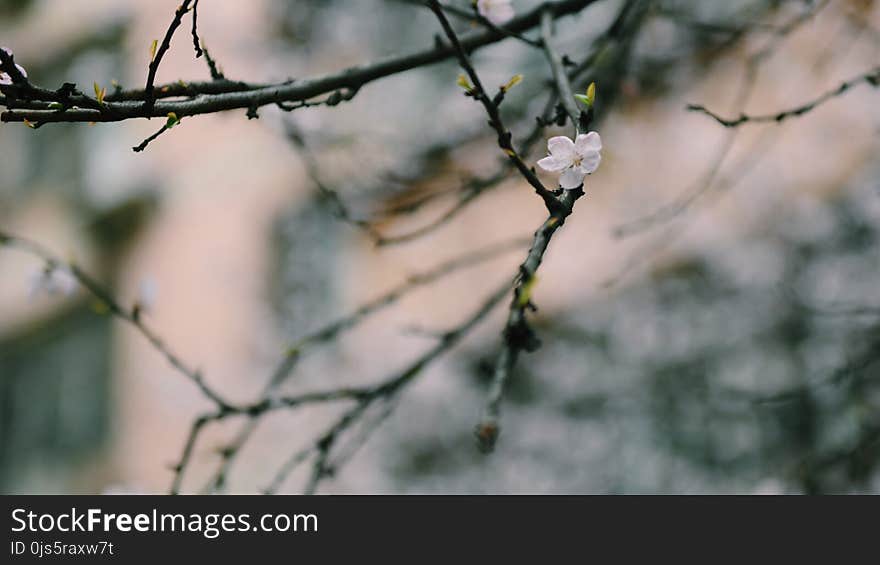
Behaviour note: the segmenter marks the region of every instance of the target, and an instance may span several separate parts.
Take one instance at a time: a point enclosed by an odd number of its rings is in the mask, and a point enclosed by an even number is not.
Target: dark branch
[[[471,62],[464,44],[458,37],[445,15],[441,6],[436,0],[428,0],[428,6],[437,17],[447,37],[453,46],[457,57],[461,66],[473,83],[473,88],[468,94],[483,105],[489,117],[489,125],[494,129],[498,136],[497,143],[510,161],[544,201],[548,209],[552,211],[556,204],[556,198],[540,181],[533,170],[526,165],[512,144],[512,134],[505,126],[500,115],[499,104],[505,94],[502,88],[494,98],[490,98],[483,85]]]
[[[489,30],[495,31],[509,37],[514,38],[532,47],[541,48],[541,42],[526,37],[519,33],[507,29],[507,26],[499,26],[482,16],[475,8],[470,10],[458,6],[445,3],[441,3],[442,10],[455,17],[469,22],[478,24]],[[398,2],[413,5],[424,6],[424,0],[395,0]]]
[[[306,486],[306,492],[315,492],[319,482],[333,471],[327,464],[335,443],[342,433],[358,420],[374,402],[381,400],[391,401],[432,363],[455,346],[504,299],[510,289],[510,283],[506,282],[492,293],[484,303],[463,323],[455,329],[444,334],[438,343],[400,372],[374,386],[363,389],[356,389],[364,393],[356,397],[358,403],[348,411],[310,446],[297,452],[281,466],[265,492],[274,493],[284,482],[289,474],[312,454],[317,453],[310,478]]]
[[[197,21],[199,0],[195,0],[193,4],[193,15],[191,32],[195,54],[195,57],[198,58],[202,56],[203,52],[198,32],[198,25]],[[213,78],[213,71],[212,76]]]
[[[184,14],[189,10],[189,6],[192,0],[183,0],[175,12],[175,15],[162,41],[149,64],[148,70],[148,74],[144,91],[144,97],[143,112],[146,117],[150,117],[155,100],[153,93],[156,73],[166,52],[169,50],[172,38],[176,30],[180,25]]]
[[[208,66],[210,75],[213,81],[222,81],[226,79],[222,71],[219,67],[216,61],[210,54],[207,48],[202,43],[202,51],[205,57],[206,63]]]
[[[534,352],[540,345],[540,341],[534,333],[526,317],[527,310],[534,309],[531,299],[531,291],[536,281],[536,274],[549,244],[554,234],[564,223],[566,218],[573,212],[574,204],[584,193],[582,188],[571,190],[564,190],[558,200],[560,205],[548,218],[535,233],[532,245],[526,259],[520,267],[518,278],[505,327],[502,334],[503,340],[483,414],[475,432],[481,449],[488,452],[493,449],[500,431],[500,405],[505,387],[520,352]]]
[[[352,328],[371,315],[394,304],[404,296],[459,271],[498,257],[504,253],[520,248],[527,242],[521,238],[490,246],[442,263],[429,270],[410,276],[406,281],[357,308],[350,313],[331,322],[305,336],[289,347],[262,392],[263,403],[243,408],[226,410],[219,418],[245,414],[249,419],[231,443],[221,452],[222,461],[204,490],[211,492],[221,490],[224,486],[228,475],[237,455],[256,429],[257,417],[269,408],[269,399],[290,376],[303,355],[314,347],[331,341]],[[177,471],[182,474],[185,470],[185,465]],[[266,405],[262,409],[254,407]]]
[[[179,124],[179,120],[169,118],[169,120],[158,130],[153,134],[148,137],[142,142],[139,145],[132,148],[133,152],[140,152],[146,149],[149,144],[164,133],[169,130],[175,125]]]
[[[828,101],[844,94],[854,87],[864,83],[874,87],[880,86],[880,66],[844,82],[837,87],[819,96],[811,101],[796,107],[771,114],[759,115],[748,115],[744,113],[734,119],[727,119],[709,110],[701,105],[692,104],[687,106],[687,110],[702,113],[712,118],[725,127],[734,128],[747,123],[762,123],[773,122],[780,123],[791,117],[802,116]]]
[[[167,86],[153,87],[151,80],[143,92],[124,92],[124,100],[117,101],[111,96],[106,97],[104,106],[83,108],[76,100],[87,100],[84,96],[71,101],[80,107],[57,111],[42,109],[9,109],[0,115],[0,120],[7,122],[20,122],[27,120],[33,123],[68,122],[109,122],[137,118],[159,117],[174,112],[179,118],[236,109],[246,109],[287,102],[299,102],[343,89],[357,89],[373,81],[406,71],[440,62],[456,55],[457,48],[446,44],[439,44],[429,49],[406,55],[391,57],[326,76],[268,85],[242,85],[230,90],[231,83],[190,83],[186,86],[167,85],[169,91],[185,92],[189,99],[169,101],[160,95]],[[548,8],[556,18],[579,12],[598,0],[562,0],[557,2],[547,2],[509,22],[505,29],[516,33],[535,28],[540,22],[541,13]],[[460,45],[465,51],[472,51],[505,39],[504,34],[492,29],[469,33],[461,38]],[[158,68],[156,60],[160,59],[161,46],[150,68]],[[55,99],[30,97],[32,101],[47,102]],[[196,86],[207,88],[203,93]],[[146,105],[147,100],[156,101]],[[40,91],[46,94],[54,91]]]

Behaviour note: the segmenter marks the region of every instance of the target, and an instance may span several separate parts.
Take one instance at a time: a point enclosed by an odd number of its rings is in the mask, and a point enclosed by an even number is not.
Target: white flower
[[[60,294],[66,296],[72,295],[77,289],[79,285],[78,281],[71,271],[66,268],[52,265],[47,265],[42,267],[31,277],[30,286],[30,294],[32,298],[41,293],[44,293],[51,296]]]
[[[8,74],[4,72],[0,71],[0,85],[7,86],[13,84],[12,78]],[[24,68],[17,64],[15,66],[22,75],[27,79],[27,74]]]
[[[155,308],[158,298],[158,285],[155,279],[151,276],[147,276],[142,278],[139,285],[137,303],[138,307],[143,311],[147,312],[151,311]]]
[[[10,85],[13,83],[12,78],[8,74],[4,72],[0,72],[0,85]],[[24,68],[17,64],[15,65],[17,69],[25,78],[27,78],[27,74]],[[8,48],[0,47],[7,55],[11,56],[12,53]]]
[[[538,165],[545,170],[552,172],[561,172],[559,180],[560,186],[565,189],[574,189],[581,185],[585,176],[593,173],[599,166],[601,159],[600,152],[602,148],[601,138],[597,132],[590,132],[586,134],[579,134],[574,142],[566,136],[557,136],[548,140],[548,156],[538,161]]]
[[[479,14],[488,20],[493,24],[498,25],[502,24],[513,18],[515,14],[514,8],[511,4],[511,0],[477,0],[477,9]]]

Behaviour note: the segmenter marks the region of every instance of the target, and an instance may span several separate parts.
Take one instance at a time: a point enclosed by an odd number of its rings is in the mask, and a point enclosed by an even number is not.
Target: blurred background
[[[880,62],[880,1],[743,0],[739,1],[603,0],[557,23],[559,50],[583,67],[573,82],[578,92],[596,80],[603,161],[574,212],[552,242],[533,294],[541,350],[521,357],[504,402],[503,431],[495,454],[481,455],[472,439],[499,346],[506,308],[497,308],[464,342],[425,371],[366,443],[321,489],[338,493],[807,493],[880,492],[880,91],[865,84],[785,122],[727,128],[685,106],[700,103],[724,116],[773,113],[800,105],[871,69]],[[96,275],[124,305],[145,301],[145,322],[225,396],[245,402],[258,397],[286,345],[425,269],[484,246],[530,236],[547,212],[516,174],[483,191],[449,220],[418,237],[380,246],[365,232],[343,221],[319,185],[336,190],[353,217],[374,220],[374,229],[391,239],[431,225],[466,196],[471,179],[493,176],[504,163],[478,104],[460,94],[457,65],[451,61],[368,83],[350,103],[289,112],[267,106],[252,120],[241,111],[189,118],[137,154],[130,149],[157,128],[157,120],[92,125],[0,126],[0,229],[33,239]],[[49,296],[32,288],[44,265],[35,257],[0,246],[0,492],[166,492],[192,420],[211,404],[131,327],[106,316],[85,291]],[[200,36],[229,78],[260,82],[313,76],[429,46],[440,27],[428,9],[401,0],[203,0],[198,7]],[[152,40],[164,34],[179,0],[0,0],[0,38],[39,86],[143,85]],[[515,273],[527,244],[421,288],[305,358],[283,392],[378,382],[414,360]],[[310,442],[339,410],[317,407],[265,417],[229,473],[228,492],[259,492],[289,455]],[[524,74],[502,107],[516,138],[528,136],[552,91],[544,53],[514,38],[475,52],[473,61],[487,86]],[[242,422],[231,419],[208,430],[197,446],[183,490],[199,492]],[[186,24],[180,29],[159,71],[158,82],[209,79],[205,62],[194,58]],[[536,141],[527,162],[543,157],[546,137],[569,132],[551,126]],[[298,491],[303,474],[294,473],[281,491]],[[513,0],[519,13],[539,2]],[[462,33],[476,25],[457,18]]]

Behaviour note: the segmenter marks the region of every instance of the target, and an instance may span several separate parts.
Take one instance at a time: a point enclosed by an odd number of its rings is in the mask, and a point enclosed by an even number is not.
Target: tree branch
[[[167,30],[162,42],[158,47],[148,66],[148,74],[144,91],[144,98],[143,111],[148,118],[155,102],[154,94],[154,84],[156,73],[166,52],[169,50],[172,38],[176,30],[180,25],[183,17],[189,10],[189,6],[192,0],[183,0],[175,12],[175,15]],[[195,38],[196,23],[194,17],[193,24],[193,33]]]
[[[366,318],[394,304],[404,296],[459,271],[498,257],[503,254],[522,247],[527,241],[519,238],[490,246],[442,263],[431,269],[411,276],[406,281],[357,308],[350,313],[331,322],[305,336],[289,347],[268,381],[261,395],[262,400],[252,405],[241,407],[230,407],[220,412],[205,415],[195,421],[193,427],[199,426],[199,430],[190,432],[197,435],[206,423],[200,421],[207,416],[211,422],[231,416],[244,415],[248,420],[230,444],[221,451],[221,462],[203,490],[210,492],[223,490],[232,466],[239,453],[254,432],[258,423],[258,417],[268,410],[283,407],[289,400],[274,404],[271,397],[289,377],[304,354],[315,346],[329,342],[356,326]],[[180,483],[182,479],[176,476],[185,473],[187,461],[182,457],[183,465],[176,469],[175,483]],[[343,397],[354,398],[358,396],[358,391],[349,390]]]
[[[484,303],[458,327],[444,334],[437,344],[397,374],[371,387],[360,389],[364,394],[357,397],[357,404],[347,411],[323,434],[310,446],[296,452],[281,467],[265,490],[268,495],[277,491],[292,471],[314,453],[317,453],[313,466],[312,472],[305,488],[306,493],[314,493],[321,480],[335,471],[327,465],[335,443],[341,435],[360,418],[373,403],[379,400],[391,401],[427,367],[437,359],[455,346],[506,297],[511,285],[506,282],[492,293]]]
[[[31,101],[47,103],[44,109],[15,109],[8,107],[0,116],[0,122],[21,122],[27,120],[35,124],[62,122],[111,122],[137,118],[162,117],[173,111],[179,118],[236,109],[253,109],[270,104],[302,101],[343,89],[357,89],[373,81],[406,71],[440,62],[455,55],[458,48],[445,44],[439,44],[429,49],[401,56],[394,56],[325,76],[275,84],[246,86],[241,83],[213,81],[209,83],[191,83],[187,86],[172,86],[152,87],[151,79],[143,92],[131,91],[119,96],[125,99],[117,101],[111,96],[107,96],[103,105],[82,107],[90,98],[82,96],[68,97],[75,107],[66,107],[62,110],[48,109],[48,103],[56,99],[51,91],[40,90],[43,97],[30,96]],[[561,0],[557,2],[547,2],[512,20],[504,27],[508,31],[518,33],[537,27],[544,9],[550,10],[556,18],[579,12],[598,0]],[[499,42],[506,38],[505,34],[491,29],[470,33],[460,39],[460,48],[471,51]],[[170,101],[160,96],[165,88],[178,92],[186,92],[188,99]],[[160,47],[150,69],[156,69],[164,51]],[[240,84],[238,88],[228,90],[232,84]],[[180,6],[189,6],[188,0]],[[169,46],[171,37],[166,33]]]
[[[553,34],[553,17],[549,11],[542,12],[541,25],[542,42],[546,57],[550,65],[556,89],[560,104],[568,116],[575,131],[575,138],[579,132],[579,117],[581,113],[578,108],[574,98],[572,89],[560,55],[554,47],[552,42]]]
[[[461,66],[473,83],[473,89],[466,93],[483,105],[489,117],[489,124],[496,132],[498,136],[497,143],[510,161],[544,201],[548,209],[552,211],[556,204],[556,198],[540,181],[533,170],[527,166],[512,145],[512,134],[505,126],[500,115],[499,104],[503,99],[505,91],[501,89],[494,99],[490,98],[483,86],[469,58],[465,45],[458,37],[444,13],[442,8],[437,0],[428,0],[428,6],[437,17],[447,37],[451,43]]]
[[[189,366],[176,354],[171,350],[157,334],[144,323],[137,307],[126,308],[113,298],[112,294],[87,273],[74,264],[63,261],[39,244],[21,237],[0,231],[0,245],[18,249],[41,259],[53,267],[62,267],[68,270],[78,282],[106,307],[110,314],[130,324],[149,341],[152,346],[164,356],[171,366],[195,384],[202,393],[214,403],[219,410],[228,410],[232,406],[209,386],[205,382],[200,371]]]
[[[548,218],[535,233],[532,245],[526,259],[520,266],[518,278],[505,327],[502,334],[503,340],[501,351],[496,362],[492,381],[483,414],[475,432],[481,450],[488,452],[493,449],[500,431],[500,405],[504,390],[520,353],[535,351],[540,345],[540,341],[534,333],[526,317],[526,311],[536,309],[531,301],[531,291],[536,281],[536,275],[552,237],[573,211],[575,202],[584,195],[582,188],[563,191],[559,199],[560,206]]]
[[[575,203],[584,193],[582,188],[552,192],[546,189],[531,170],[521,160],[510,143],[510,133],[505,129],[497,107],[504,94],[503,89],[494,100],[489,98],[466,52],[463,48],[437,0],[428,0],[428,6],[434,12],[450,41],[456,48],[460,64],[475,85],[468,94],[481,102],[490,118],[489,123],[498,134],[498,143],[521,173],[535,188],[544,201],[550,215],[535,234],[531,250],[520,268],[507,323],[503,332],[504,343],[497,362],[489,397],[484,414],[475,431],[482,450],[489,451],[493,448],[499,433],[500,402],[504,388],[520,351],[534,351],[541,344],[529,325],[524,311],[531,307],[530,294],[535,281],[535,275],[552,236],[572,212]],[[564,83],[556,82],[560,99],[573,96],[570,90],[564,93]],[[549,22],[546,16],[542,16],[545,22]]]
[[[762,123],[773,122],[780,123],[789,118],[803,115],[813,110],[828,101],[844,94],[854,87],[864,83],[876,88],[880,83],[880,66],[851,79],[843,82],[837,87],[819,96],[811,101],[796,107],[771,114],[759,115],[748,115],[744,113],[737,118],[733,119],[724,118],[701,105],[691,104],[686,107],[689,111],[702,113],[712,118],[724,127],[735,128],[747,123]]]

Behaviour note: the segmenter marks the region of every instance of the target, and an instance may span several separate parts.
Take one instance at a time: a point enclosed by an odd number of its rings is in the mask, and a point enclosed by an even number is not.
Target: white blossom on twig
[[[579,187],[583,182],[585,176],[593,173],[598,167],[601,161],[601,155],[602,143],[599,134],[595,132],[590,132],[586,134],[579,134],[574,142],[566,136],[558,136],[550,138],[548,142],[548,156],[538,161],[538,165],[545,170],[560,173],[559,184],[563,189],[573,189]]]
[[[70,270],[64,267],[52,265],[46,265],[41,267],[39,271],[35,272],[31,278],[29,286],[30,290],[29,293],[32,299],[41,294],[52,296],[58,295],[69,296],[75,293],[78,288],[79,284],[76,278]]]
[[[138,295],[136,304],[142,312],[148,312],[153,311],[157,303],[159,289],[155,278],[151,276],[146,276],[140,280],[138,291]]]

